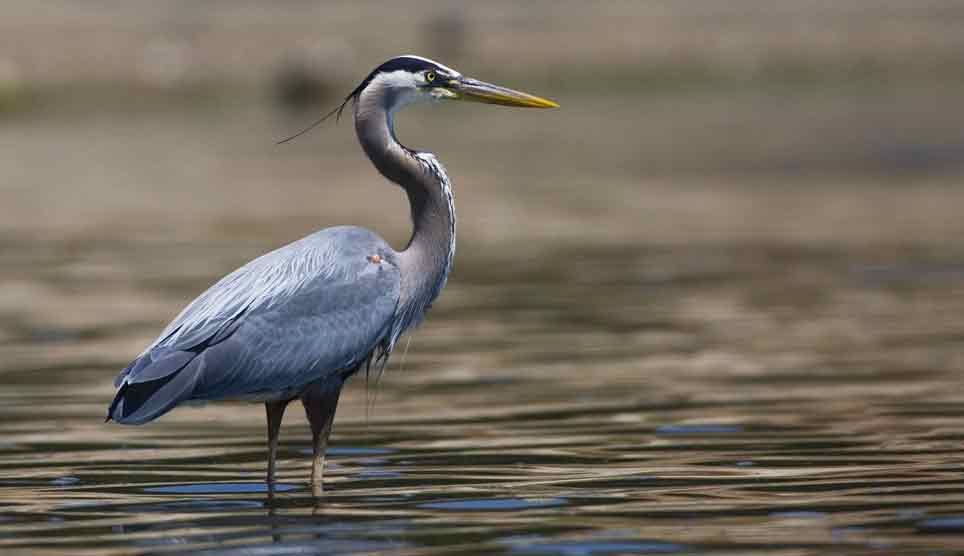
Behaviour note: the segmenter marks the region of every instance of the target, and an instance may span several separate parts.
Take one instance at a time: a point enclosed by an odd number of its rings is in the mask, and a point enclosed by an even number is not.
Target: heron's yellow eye
[[[434,71],[430,71],[425,74],[425,78],[426,82],[430,83],[434,81],[436,78],[436,74]]]

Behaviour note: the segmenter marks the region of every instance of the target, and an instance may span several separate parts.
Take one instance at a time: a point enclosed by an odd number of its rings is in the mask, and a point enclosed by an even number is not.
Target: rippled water
[[[17,306],[11,299],[33,295],[32,313],[4,312],[0,343],[0,554],[398,554],[485,553],[584,555],[635,554],[952,554],[964,552],[964,408],[960,374],[964,361],[964,266],[962,259],[912,251],[895,258],[873,250],[750,245],[546,249],[497,261],[464,256],[437,308],[377,386],[357,376],[342,399],[332,441],[324,496],[313,497],[307,483],[310,447],[307,426],[298,410],[290,410],[282,434],[279,494],[269,499],[265,490],[263,409],[256,405],[228,404],[179,409],[151,426],[129,428],[102,422],[114,374],[180,304],[221,273],[267,246],[76,243],[35,240],[0,244],[5,307]]]

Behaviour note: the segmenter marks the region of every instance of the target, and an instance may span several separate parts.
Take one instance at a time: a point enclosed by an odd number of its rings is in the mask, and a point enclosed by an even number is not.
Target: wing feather
[[[351,370],[361,364],[390,333],[399,299],[400,276],[394,251],[378,236],[361,228],[341,227],[321,231],[254,260],[220,280],[186,307],[136,360],[121,372],[114,383],[120,388],[108,415],[119,422],[144,423],[164,413],[181,401],[283,396],[329,373]],[[379,255],[380,259],[372,263],[371,255]]]

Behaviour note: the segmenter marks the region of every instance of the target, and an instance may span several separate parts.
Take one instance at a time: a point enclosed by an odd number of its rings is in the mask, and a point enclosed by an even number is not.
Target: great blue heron
[[[365,365],[384,365],[401,335],[419,322],[446,282],[455,251],[456,221],[451,183],[435,155],[410,149],[396,141],[392,115],[406,105],[425,101],[463,100],[522,107],[547,108],[559,106],[551,101],[469,78],[448,67],[428,59],[409,55],[390,59],[371,72],[336,110],[339,115],[350,101],[353,105],[355,128],[361,146],[380,173],[406,190],[414,229],[406,248],[397,252],[377,234],[359,227],[343,226],[324,229],[257,258],[221,279],[187,306],[115,380],[118,390],[106,417],[122,424],[144,424],[164,414],[183,401],[235,399],[262,401],[266,406],[268,450],[267,485],[272,488],[280,424],[288,402],[301,398],[312,432],[313,450],[312,483],[320,489],[327,443],[343,382]]]

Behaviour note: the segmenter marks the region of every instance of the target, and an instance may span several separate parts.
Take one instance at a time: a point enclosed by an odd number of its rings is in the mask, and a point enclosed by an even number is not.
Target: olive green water
[[[349,222],[377,228],[397,243],[405,237],[405,208],[399,193],[380,182],[352,143],[349,127],[331,128],[280,151],[269,140],[295,124],[260,116],[81,117],[11,123],[0,131],[6,209],[0,249],[0,554],[560,554],[959,554],[964,552],[964,332],[964,245],[960,241],[960,192],[947,182],[857,183],[835,176],[771,183],[637,176],[626,146],[587,151],[563,131],[595,120],[588,106],[571,112],[511,119],[470,108],[457,128],[445,127],[456,114],[447,106],[436,119],[406,119],[402,139],[435,148],[454,178],[462,223],[456,271],[424,327],[399,349],[380,384],[356,376],[342,399],[333,434],[324,496],[314,497],[308,485],[310,439],[299,407],[290,407],[282,434],[279,493],[269,500],[263,484],[264,418],[260,405],[227,404],[178,409],[148,427],[103,424],[113,377],[181,306],[221,275],[259,253],[320,227]]]

